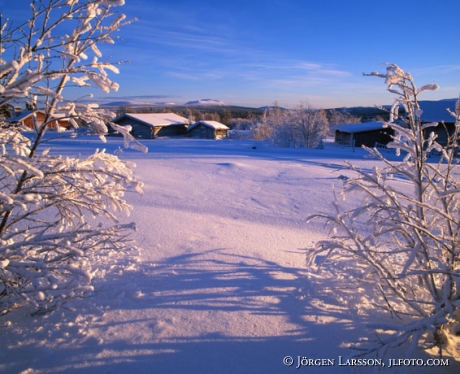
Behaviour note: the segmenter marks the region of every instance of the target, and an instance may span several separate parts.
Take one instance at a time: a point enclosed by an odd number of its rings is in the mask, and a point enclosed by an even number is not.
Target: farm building
[[[194,138],[209,139],[219,139],[227,136],[227,133],[229,129],[226,125],[216,121],[199,121],[189,126],[187,131],[189,135]]]
[[[131,134],[135,137],[142,138],[151,138],[175,136],[181,136],[186,135],[188,123],[187,119],[176,114],[172,113],[124,113],[113,120],[112,122],[121,126],[130,125],[132,128]]]
[[[455,125],[456,119],[450,112],[455,113],[458,99],[446,99],[437,101],[420,101],[419,104],[422,111],[420,118],[422,124],[435,123],[439,123],[435,126],[428,127],[424,130],[426,139],[432,132],[436,133],[438,143],[444,146],[448,144],[448,139],[455,131]],[[377,142],[385,145],[389,143],[394,132],[390,127],[384,128],[384,122],[365,122],[358,124],[350,124],[334,126],[332,127],[335,132],[335,141],[339,143],[350,144],[353,140],[355,146],[365,145],[369,147],[374,147]],[[404,111],[400,114],[404,117]]]
[[[425,137],[428,138],[433,131],[437,134],[437,142],[444,146],[448,144],[448,137],[454,133],[456,119],[448,111],[455,113],[457,103],[457,99],[444,99],[446,100],[432,101],[421,101],[419,102],[422,113],[420,118],[422,123],[428,123],[437,122],[439,125],[432,127],[425,128]]]
[[[370,147],[375,147],[377,143],[385,145],[389,143],[394,132],[391,128],[385,127],[385,123],[372,121],[373,122],[367,122],[355,124],[349,124],[333,126],[332,128],[335,132],[335,142],[347,145],[359,147],[363,145]]]
[[[14,112],[13,116],[9,117],[7,120],[10,124],[19,125],[32,129],[34,128],[34,120],[37,126],[41,126],[44,122],[46,117],[46,113],[42,110],[26,110],[24,111],[18,111]],[[47,128],[52,129],[59,131],[68,129],[70,127],[69,120],[64,118],[58,118],[58,116],[54,116],[54,119],[48,123]]]

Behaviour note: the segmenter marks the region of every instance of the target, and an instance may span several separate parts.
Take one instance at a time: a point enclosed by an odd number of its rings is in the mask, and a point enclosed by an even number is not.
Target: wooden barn
[[[194,138],[209,139],[219,139],[227,137],[227,133],[229,129],[226,125],[216,121],[198,121],[189,126],[187,131],[189,136]]]
[[[45,111],[41,110],[26,110],[22,111],[14,112],[13,116],[7,119],[10,124],[21,125],[34,130],[34,120],[38,126],[42,125],[45,121],[46,115]],[[57,131],[62,131],[70,128],[71,127],[68,119],[62,118],[57,117],[59,116],[54,116],[54,120],[50,121],[46,127]]]
[[[371,147],[375,147],[377,143],[385,145],[389,143],[392,140],[391,135],[395,135],[393,129],[386,127],[384,122],[377,122],[373,121],[371,122],[367,122],[355,124],[348,124],[333,126],[332,128],[335,133],[335,142],[358,147],[364,146]]]
[[[130,125],[132,128],[131,134],[135,137],[140,138],[150,138],[165,137],[184,136],[187,132],[188,120],[185,118],[173,113],[124,113],[113,120],[114,123],[121,126]],[[113,133],[113,131],[109,126],[109,133]]]

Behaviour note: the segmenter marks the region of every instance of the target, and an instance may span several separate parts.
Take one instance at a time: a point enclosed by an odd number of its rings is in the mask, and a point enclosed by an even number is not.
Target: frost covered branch
[[[254,131],[256,139],[270,139],[275,145],[285,147],[301,147],[312,148],[318,145],[329,129],[329,122],[324,110],[314,108],[307,103],[302,103],[293,109],[287,110],[276,107],[266,110],[261,120],[257,122]]]
[[[118,73],[117,65],[101,59],[102,55],[99,45],[104,43],[113,44],[117,33],[121,27],[129,23],[123,14],[117,14],[112,7],[125,4],[123,0],[49,0],[30,2],[31,17],[15,28],[9,20],[2,28],[2,60],[0,64],[0,107],[14,103],[15,99],[32,98],[34,108],[41,107],[46,116],[42,124],[35,121],[35,137],[31,141],[16,128],[10,127],[5,123],[0,123],[0,314],[23,305],[33,305],[42,309],[57,305],[70,296],[79,296],[91,289],[90,283],[94,270],[90,267],[96,253],[106,253],[123,251],[131,246],[128,234],[136,225],[119,223],[119,215],[129,215],[131,207],[124,199],[125,192],[142,193],[142,184],[136,181],[132,171],[135,165],[121,160],[100,150],[85,158],[56,156],[42,148],[44,135],[49,125],[58,118],[67,119],[76,127],[83,121],[103,140],[107,131],[106,122],[112,115],[100,110],[97,105],[76,103],[65,99],[63,94],[66,86],[75,84],[81,87],[95,87],[105,92],[118,90],[118,84],[112,81],[109,74]],[[130,134],[125,133],[125,142],[132,141]],[[140,149],[147,151],[140,143],[134,143]]]
[[[336,215],[318,214],[309,219],[322,219],[331,230],[330,237],[318,243],[308,254],[309,264],[313,264],[318,256],[322,256],[322,264],[329,262],[340,264],[348,270],[352,266],[360,270],[358,281],[368,290],[367,297],[399,319],[400,323],[393,326],[383,325],[375,327],[384,334],[376,342],[360,348],[364,354],[377,353],[382,356],[391,348],[410,343],[409,353],[417,347],[426,348],[436,346],[441,354],[443,349],[453,349],[448,344],[447,332],[460,323],[460,219],[457,214],[460,209],[460,182],[456,154],[460,124],[458,106],[455,114],[455,130],[450,133],[448,144],[444,146],[438,143],[434,131],[427,135],[426,129],[438,125],[434,123],[422,124],[418,95],[425,91],[438,89],[437,84],[428,84],[417,88],[411,75],[396,65],[389,64],[386,73],[373,73],[365,75],[383,78],[390,92],[396,95],[388,125],[395,133],[389,146],[405,158],[400,162],[387,160],[377,149],[366,148],[368,152],[381,161],[382,167],[376,168],[371,172],[347,165],[356,177],[347,180],[341,193],[344,197],[353,196],[353,201],[363,201],[360,205],[345,210],[337,200],[334,204]],[[440,154],[439,161],[430,161],[429,157],[434,150]],[[404,107],[404,115],[400,116],[399,107]],[[397,183],[397,178],[404,178],[404,184]]]

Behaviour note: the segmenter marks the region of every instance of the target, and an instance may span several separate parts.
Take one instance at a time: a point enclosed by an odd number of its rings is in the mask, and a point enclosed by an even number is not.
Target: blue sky
[[[381,79],[361,76],[363,72],[384,71],[385,67],[380,63],[391,62],[412,73],[418,85],[437,83],[442,87],[439,91],[426,94],[423,98],[433,100],[456,97],[460,95],[460,35],[459,26],[460,2],[456,0],[421,1],[413,0],[386,1],[362,0],[217,0],[126,0],[126,5],[118,9],[130,18],[137,17],[138,21],[122,29],[120,35],[125,40],[105,49],[106,54],[113,54],[113,60],[131,60],[129,64],[121,65],[121,75],[113,77],[120,85],[120,90],[106,98],[110,100],[130,98],[146,102],[168,102],[183,103],[187,101],[208,98],[220,100],[232,105],[255,106],[271,105],[275,102],[286,107],[292,107],[302,102],[308,102],[314,106],[322,108],[392,103],[392,99]],[[7,0],[0,0],[0,11],[7,16],[9,8],[18,7]]]

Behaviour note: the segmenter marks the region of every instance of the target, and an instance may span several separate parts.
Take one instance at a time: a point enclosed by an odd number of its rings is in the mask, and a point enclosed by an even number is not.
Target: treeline
[[[211,120],[220,122],[232,128],[234,125],[235,120],[253,118],[257,118],[263,115],[264,109],[246,107],[230,106],[178,106],[153,107],[142,107],[122,106],[117,109],[117,114],[128,113],[156,113],[167,112],[174,113],[186,118],[191,122],[202,120]]]
[[[202,120],[216,121],[224,124],[233,130],[250,130],[253,138],[259,140],[269,139],[278,146],[291,147],[316,147],[322,138],[330,134],[330,128],[335,125],[366,122],[371,120],[388,121],[388,115],[386,111],[377,108],[363,107],[332,109],[317,109],[308,104],[302,103],[292,109],[287,109],[277,106],[262,108],[253,108],[229,106],[193,106],[149,107],[137,108],[126,106],[118,108],[118,114],[125,113],[148,113],[169,112],[177,114],[188,119],[190,123]]]

